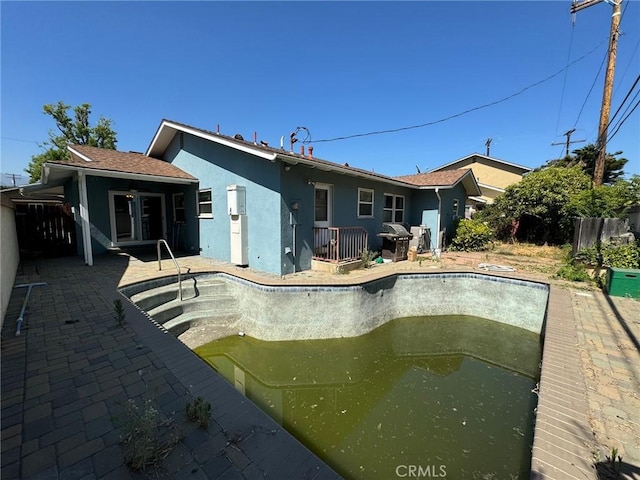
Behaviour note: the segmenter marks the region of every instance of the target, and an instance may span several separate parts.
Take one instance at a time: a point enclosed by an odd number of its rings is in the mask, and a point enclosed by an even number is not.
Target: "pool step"
[[[186,326],[182,331],[195,326],[218,327],[218,328],[235,324],[235,322],[241,318],[240,314],[224,315],[214,314],[203,312],[195,311],[183,314],[164,323],[163,327],[170,332],[174,333],[176,329]],[[232,332],[236,333],[235,328]]]
[[[163,325],[167,322],[179,316],[188,314],[195,312],[201,315],[220,316],[227,316],[239,313],[237,302],[234,296],[223,292],[215,293],[210,293],[196,297],[192,299],[185,297],[185,301],[181,301],[177,299],[172,300],[147,311],[148,314],[157,322]]]
[[[130,300],[143,310],[148,312],[158,307],[174,300],[178,299],[179,292],[177,282],[166,285],[150,289],[131,295]],[[189,278],[182,281],[183,293],[183,300],[188,300],[193,298],[214,296],[227,289],[227,283],[222,280],[214,278],[206,279],[199,279]]]

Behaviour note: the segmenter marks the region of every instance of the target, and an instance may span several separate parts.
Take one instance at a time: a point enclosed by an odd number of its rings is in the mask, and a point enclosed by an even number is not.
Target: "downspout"
[[[91,240],[90,224],[88,206],[88,201],[86,181],[86,176],[84,172],[78,170],[79,202],[79,206],[80,212],[83,243],[83,247],[85,263],[89,266],[93,266],[93,258]]]
[[[441,206],[442,202],[438,187],[436,187],[435,190],[436,195],[438,199],[438,205],[437,222],[436,243],[436,248],[441,248],[440,242],[441,220]]]

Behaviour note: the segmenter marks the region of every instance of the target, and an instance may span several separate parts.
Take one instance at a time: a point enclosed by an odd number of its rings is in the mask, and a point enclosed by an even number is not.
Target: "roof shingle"
[[[128,152],[124,152],[83,145],[70,145],[70,149],[91,160],[90,162],[73,155],[67,160],[51,162],[50,163],[107,171],[114,171],[126,173],[156,176],[182,179],[197,180],[196,178],[172,164],[166,161],[150,157],[140,153]]]
[[[451,170],[447,171],[443,171],[423,173],[403,176],[394,177],[395,179],[418,186],[450,186],[456,184],[464,175],[468,173],[468,170]]]

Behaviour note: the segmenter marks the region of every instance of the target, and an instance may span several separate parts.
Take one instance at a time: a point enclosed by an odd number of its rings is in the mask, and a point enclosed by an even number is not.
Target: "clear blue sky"
[[[572,139],[595,143],[602,95],[604,69],[597,75],[606,54],[612,7],[604,2],[579,12],[572,27],[568,1],[308,2],[1,2],[1,183],[10,184],[7,173],[23,175],[18,184],[29,181],[24,169],[55,123],[41,111],[43,105],[61,100],[70,105],[91,103],[93,122],[101,115],[113,120],[120,151],[145,151],[163,117],[206,129],[253,138],[253,134],[275,146],[299,125],[309,129],[317,157],[390,175],[412,174],[418,165],[423,171],[485,149],[485,140],[492,137],[491,156],[534,168],[563,154],[563,146],[550,146],[567,138],[561,134],[575,127]],[[613,115],[640,72],[640,2],[625,0],[612,106]],[[628,174],[640,173],[640,111],[638,107],[611,139],[607,152],[624,151]],[[330,142],[320,140],[431,123],[508,97],[567,68],[570,62],[575,62],[564,72],[505,101],[423,128]]]

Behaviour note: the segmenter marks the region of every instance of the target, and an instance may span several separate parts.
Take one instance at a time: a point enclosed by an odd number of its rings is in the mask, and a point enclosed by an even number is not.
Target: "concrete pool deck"
[[[126,305],[127,325],[121,329],[114,318],[113,300],[120,297],[116,288],[151,278],[175,274],[174,264],[164,259],[161,272],[152,255],[135,257],[121,255],[97,257],[95,267],[86,267],[78,257],[39,261],[37,272],[33,265],[25,265],[15,284],[47,282],[32,289],[22,334],[16,337],[14,328],[27,289],[14,289],[2,330],[2,478],[140,478],[125,467],[119,440],[121,432],[112,422],[122,415],[122,405],[130,398],[153,398],[163,412],[173,415],[183,428],[184,439],[163,462],[164,473],[173,478],[302,478],[338,478],[337,474],[261,412],[174,338],[163,333],[131,305]],[[629,478],[640,478],[640,301],[607,296],[599,292],[552,285],[547,323],[531,479],[597,478],[593,453],[600,451],[600,468],[606,468],[605,456],[616,446]],[[305,271],[281,278],[195,256],[178,259],[184,273],[222,271],[264,284],[319,284],[348,285],[402,272],[429,271],[469,271],[470,266],[433,263],[399,262],[341,276]],[[213,418],[206,432],[185,420],[184,409],[189,398],[201,395],[212,403]],[[519,272],[495,275],[545,282],[545,278],[531,273]]]

